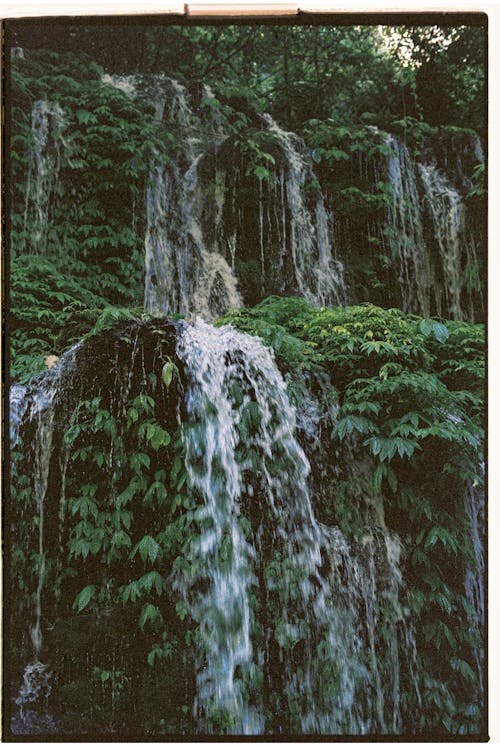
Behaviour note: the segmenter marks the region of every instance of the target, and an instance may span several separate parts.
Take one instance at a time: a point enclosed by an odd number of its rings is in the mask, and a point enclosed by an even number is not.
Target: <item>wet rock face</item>
[[[401,696],[419,696],[419,675],[414,666],[415,629],[406,607],[402,540],[385,526],[381,503],[365,514],[362,537],[355,543],[338,528],[317,521],[311,493],[319,487],[296,430],[297,416],[271,352],[255,337],[200,322],[127,322],[78,344],[30,386],[13,392],[13,477],[28,494],[20,495],[11,523],[20,527],[15,546],[38,555],[38,574],[20,573],[32,590],[19,618],[15,615],[13,642],[25,667],[15,698],[13,728],[25,733],[68,727],[64,706],[76,707],[71,692],[85,680],[101,682],[137,707],[132,681],[150,680],[146,660],[165,657],[165,675],[172,676],[169,660],[178,655],[186,691],[170,721],[192,733],[264,734],[279,729],[300,734],[399,732],[402,727]],[[111,728],[122,728],[130,714],[122,710]],[[318,405],[313,401],[303,406],[304,413]]]
[[[139,450],[137,440],[128,439],[126,413],[133,404],[137,399],[140,406],[146,388],[156,395],[161,423],[170,429],[177,421],[178,394],[161,384],[163,367],[175,354],[176,324],[172,322],[138,322],[117,323],[112,330],[93,336],[75,345],[50,368],[27,385],[12,387],[10,423],[12,499],[7,509],[16,547],[13,562],[23,559],[13,570],[14,596],[24,589],[11,622],[12,642],[24,666],[23,683],[15,697],[18,727],[34,718],[34,713],[45,711],[52,685],[53,661],[57,659],[58,643],[54,644],[53,630],[71,613],[72,601],[81,579],[99,572],[99,564],[89,544],[77,562],[71,546],[79,513],[71,507],[81,496],[97,495],[92,508],[95,520],[100,508],[116,502],[118,486],[132,475],[123,465],[128,448]],[[35,575],[24,560],[28,557],[35,558]],[[71,439],[71,429],[79,435]],[[73,632],[70,627],[68,634],[71,641]],[[38,732],[30,727],[25,732]]]
[[[239,294],[241,262],[255,261],[260,280],[257,299],[273,292],[287,292],[302,295],[317,305],[345,302],[346,292],[342,264],[333,257],[331,217],[327,212],[320,191],[312,201],[309,194],[314,177],[311,160],[301,139],[281,129],[268,115],[259,123],[270,138],[275,155],[269,154],[265,176],[249,178],[249,165],[245,164],[216,117],[203,138],[197,126],[199,113],[192,110],[188,91],[173,81],[164,81],[156,90],[155,106],[159,117],[173,127],[183,126],[188,133],[176,160],[167,166],[153,166],[147,194],[146,265],[145,307],[156,316],[166,312],[196,313],[209,320],[230,308],[237,307],[249,299]],[[248,292],[248,284],[241,277],[243,290]]]
[[[301,138],[282,129],[270,116],[253,116],[255,147],[263,161],[256,166],[219,115],[209,88],[202,95],[211,104],[201,113],[184,87],[173,79],[106,76],[102,81],[129,97],[150,101],[158,127],[177,139],[168,157],[159,149],[152,157],[145,193],[145,307],[156,319],[119,322],[85,338],[60,357],[47,355],[47,370],[27,385],[11,387],[11,498],[6,509],[11,535],[11,597],[16,599],[8,631],[13,651],[12,731],[17,734],[60,733],[216,734],[237,735],[289,734],[358,735],[415,732],[414,711],[425,721],[427,701],[446,689],[436,673],[422,670],[417,649],[419,614],[410,583],[419,572],[417,543],[437,541],[438,534],[414,536],[396,520],[409,497],[397,483],[385,497],[374,485],[374,461],[352,441],[338,449],[332,434],[338,412],[334,370],[304,372],[300,361],[285,380],[271,351],[256,337],[207,323],[230,309],[274,293],[302,296],[314,306],[344,304],[352,299],[348,275],[370,255],[370,238],[385,251],[383,301],[413,312],[473,319],[480,304],[463,282],[479,261],[474,230],[469,226],[466,200],[469,171],[481,155],[477,142],[467,141],[462,161],[429,145],[418,162],[398,137],[370,128],[378,153],[348,160],[346,174],[361,171],[367,183],[387,186],[381,203],[367,190],[357,217],[336,215],[336,169],[317,179],[317,163]],[[32,117],[34,152],[25,210],[34,229],[28,250],[43,253],[65,140],[66,118],[59,104],[37,100]],[[471,539],[470,565],[462,562],[452,582],[466,594],[462,623],[474,637],[468,662],[455,658],[464,677],[482,673],[481,629],[484,624],[483,495],[473,489],[464,496],[462,529]],[[168,321],[167,314],[184,314],[188,321]],[[438,614],[451,614],[445,596]],[[299,395],[293,406],[286,384]],[[354,204],[362,190],[350,188]],[[376,216],[366,207],[377,201]]]
[[[483,266],[481,221],[467,203],[467,196],[473,188],[473,171],[484,161],[479,138],[473,133],[443,133],[428,138],[417,158],[398,137],[369,126],[366,132],[373,149],[329,168],[317,165],[301,137],[283,129],[268,115],[261,116],[255,136],[267,159],[257,167],[216,116],[217,106],[209,120],[195,107],[186,88],[164,84],[155,89],[155,107],[170,127],[187,127],[177,158],[166,167],[153,166],[147,198],[146,267],[146,306],[156,315],[163,311],[200,313],[207,319],[216,317],[221,305],[213,291],[212,266],[217,256],[217,283],[224,288],[224,306],[228,308],[255,303],[270,294],[298,294],[317,306],[369,300],[426,316],[435,314],[473,321],[482,318],[484,302],[474,277]],[[343,216],[345,183],[356,193],[365,201],[362,220],[352,205]],[[381,275],[366,297],[359,298],[359,268]],[[384,206],[376,212],[372,208],[378,198]],[[207,129],[200,131],[200,120]]]
[[[227,108],[206,86],[201,99],[175,80],[162,75],[136,76],[104,75],[102,86],[114,86],[116,94],[133,99],[138,118],[149,113],[148,125],[157,133],[156,146],[140,167],[148,171],[138,197],[133,198],[130,241],[135,245],[134,263],[143,251],[145,277],[144,306],[157,317],[170,313],[199,314],[210,321],[234,306],[252,305],[272,294],[300,295],[317,306],[369,301],[425,316],[434,315],[476,321],[483,318],[482,272],[485,263],[481,199],[471,200],[483,155],[480,140],[472,131],[444,131],[425,137],[418,154],[399,137],[369,125],[341,142],[343,149],[333,148],[341,160],[331,160],[308,147],[300,135],[284,130],[267,114],[248,117],[241,133],[234,128]],[[31,117],[32,157],[24,175],[24,205],[17,217],[22,226],[15,252],[61,255],[51,236],[64,224],[65,201],[75,198],[73,180],[82,178],[73,149],[70,123],[75,114],[58,102],[42,99],[34,102]],[[88,226],[83,225],[78,228],[87,236]]]
[[[32,111],[32,126],[33,147],[27,182],[25,213],[25,221],[31,223],[31,230],[23,249],[29,253],[44,253],[51,219],[51,212],[56,194],[63,155],[66,148],[65,131],[68,125],[67,116],[59,103],[43,99],[35,102]]]

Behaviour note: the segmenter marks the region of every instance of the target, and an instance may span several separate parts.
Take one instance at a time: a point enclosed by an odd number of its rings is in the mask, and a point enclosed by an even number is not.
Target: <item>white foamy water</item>
[[[309,462],[295,435],[296,416],[272,353],[258,340],[226,326],[218,329],[201,321],[184,326],[178,341],[178,355],[185,364],[189,382],[186,398],[188,424],[183,430],[189,483],[203,502],[194,515],[198,530],[188,554],[191,571],[175,575],[175,584],[200,631],[197,667],[198,688],[194,714],[203,733],[214,711],[225,713],[228,733],[257,734],[265,732],[265,712],[261,693],[249,690],[249,684],[264,666],[268,651],[256,633],[258,625],[253,598],[262,595],[281,609],[273,631],[267,629],[267,643],[279,646],[281,685],[291,708],[299,708],[300,733],[340,733],[397,732],[399,728],[400,667],[408,668],[413,655],[414,638],[400,600],[403,584],[400,566],[401,542],[383,526],[370,528],[358,546],[350,546],[339,529],[325,527],[316,520],[308,486]],[[387,598],[390,629],[394,638],[386,654],[391,663],[390,672],[380,670],[379,594]],[[263,587],[260,569],[268,542],[274,547],[278,565],[271,557]],[[407,634],[408,660],[399,661],[397,636]],[[258,500],[258,526],[250,527],[244,517],[252,513],[252,502]],[[375,693],[367,704],[363,692],[368,689]]]
[[[32,115],[32,133],[33,143],[27,180],[24,221],[26,227],[30,225],[30,232],[21,248],[30,253],[46,254],[47,250],[47,241],[52,203],[57,187],[62,160],[66,145],[64,134],[67,124],[67,118],[60,104],[46,99],[39,99],[33,104]]]

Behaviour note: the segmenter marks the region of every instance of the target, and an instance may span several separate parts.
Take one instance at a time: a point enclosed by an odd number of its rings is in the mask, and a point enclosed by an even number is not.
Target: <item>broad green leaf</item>
[[[167,388],[170,386],[172,379],[175,367],[172,361],[168,360],[164,365],[162,369],[162,380]]]
[[[148,602],[143,608],[139,620],[139,625],[142,630],[148,621],[153,624],[162,621],[162,617],[160,612],[156,606]]]
[[[132,558],[138,551],[144,563],[148,560],[153,564],[157,559],[159,552],[159,545],[153,537],[146,535],[135,546],[131,554]]]
[[[434,321],[433,326],[433,333],[435,337],[438,342],[442,343],[446,342],[449,337],[449,333],[447,327],[443,324]]]
[[[427,337],[433,332],[434,324],[435,323],[428,319],[422,319],[419,326],[421,333],[426,337]]]
[[[171,438],[170,434],[159,425],[155,425],[149,437],[150,442],[153,449],[157,451],[161,446],[168,446],[170,442]]]
[[[82,611],[90,602],[95,595],[96,591],[96,586],[92,584],[83,588],[81,592],[78,594],[73,603],[73,609],[77,609],[78,612]]]

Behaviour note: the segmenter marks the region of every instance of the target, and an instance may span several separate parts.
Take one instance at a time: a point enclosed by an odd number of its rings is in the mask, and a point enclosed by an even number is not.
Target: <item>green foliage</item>
[[[245,129],[244,135],[244,139],[236,138],[234,142],[234,146],[244,159],[247,164],[245,171],[246,176],[253,175],[257,177],[259,181],[266,180],[273,184],[273,175],[269,168],[275,165],[277,154],[276,139],[274,134],[266,131],[260,130]]]
[[[298,407],[313,393],[331,408],[322,416],[318,464],[311,455],[317,513],[326,524],[339,526],[348,540],[363,548],[367,522],[374,517],[403,538],[406,551],[401,568],[407,583],[399,601],[416,629],[415,676],[419,676],[426,700],[421,703],[406,682],[401,707],[404,727],[417,732],[477,733],[482,728],[476,655],[481,647],[474,610],[465,595],[461,579],[465,567],[475,568],[475,560],[463,498],[464,490],[481,487],[483,327],[414,317],[370,305],[315,309],[302,298],[272,298],[253,309],[234,309],[222,321],[259,336],[273,349]],[[164,728],[192,729],[186,704],[194,695],[192,664],[198,625],[172,578],[196,585],[198,568],[189,551],[206,522],[186,470],[183,437],[176,418],[184,379],[166,330],[159,322],[132,320],[109,306],[98,320],[99,330],[87,335],[86,345],[108,345],[114,356],[98,387],[85,373],[85,400],[78,400],[60,450],[65,485],[53,484],[61,536],[53,536],[46,563],[44,604],[52,597],[59,625],[69,625],[54,649],[64,652],[69,629],[74,660],[88,654],[89,644],[75,645],[77,623],[102,631],[103,646],[91,646],[92,685],[101,693],[93,695],[114,729],[120,731],[137,696],[136,680],[158,692],[174,665],[188,688],[162,724],[151,713],[151,702],[144,704],[153,734]],[[275,645],[284,659],[299,660],[311,635],[306,620],[296,616],[293,624],[283,623],[282,608],[297,603],[305,577],[301,570],[264,541],[259,565],[260,581],[251,598],[252,635],[259,641],[271,627]],[[19,514],[14,571],[19,590],[32,605],[26,589],[35,587],[42,560],[38,553],[33,478],[14,460],[14,505]],[[240,412],[236,459],[247,465],[249,485],[262,466],[253,452],[253,438],[261,426],[262,411],[236,385],[231,395]],[[252,501],[243,505],[239,523],[246,536],[277,516],[268,514],[257,489]],[[301,727],[295,692],[287,689],[265,702],[270,721],[285,708],[291,730]],[[391,615],[390,600],[377,596],[379,666],[382,670]],[[229,561],[233,547],[228,533],[217,548],[221,569]],[[256,671],[239,683],[248,692],[262,692],[263,682]],[[215,711],[207,716],[213,729],[225,731],[227,712]],[[283,468],[278,457],[264,464],[271,477]],[[335,696],[339,672],[332,671],[330,690],[317,696]],[[147,329],[147,355],[135,335]],[[132,369],[120,367],[123,360],[132,360]],[[72,693],[64,688],[61,696],[71,701]],[[286,504],[278,520],[286,521]]]
[[[391,150],[377,126],[397,133],[413,151],[425,149],[431,140],[458,137],[471,129],[431,127],[422,120],[418,104],[411,105],[405,94],[415,71],[400,63],[397,50],[382,45],[380,33],[369,27],[300,27],[271,29],[243,28],[150,29],[142,35],[137,28],[137,43],[148,61],[154,55],[157,72],[167,70],[186,82],[193,107],[192,126],[197,136],[212,141],[223,128],[227,136],[217,151],[217,160],[228,159],[238,185],[238,202],[245,206],[244,233],[253,231],[256,201],[270,199],[283,156],[275,134],[266,128],[260,113],[270,110],[279,123],[304,136],[315,166],[315,175],[304,188],[313,198],[320,183],[325,194],[331,195],[340,235],[348,224],[351,241],[347,271],[354,302],[367,299],[385,306],[394,295],[383,226],[394,197],[385,171]],[[71,53],[59,54],[40,49],[12,62],[12,216],[11,245],[13,257],[28,253],[64,266],[64,273],[103,300],[97,305],[129,306],[141,303],[145,220],[143,198],[151,165],[183,161],[185,134],[176,122],[157,121],[141,84],[134,98],[102,79],[103,69],[86,56]],[[279,246],[268,246],[266,282],[262,279],[259,248],[247,234],[235,259],[244,296],[249,304],[282,287],[284,278],[275,275]],[[35,144],[31,117],[34,102],[43,100],[62,108],[62,122],[54,115],[48,126],[46,149],[52,156],[53,174],[42,186],[48,194],[38,198],[32,154]],[[482,260],[466,263],[466,291],[476,297],[481,285]],[[479,213],[483,187],[479,168],[468,196],[470,207]],[[441,42],[430,34],[430,48],[445,57],[447,32]],[[88,44],[87,30],[82,30],[67,46]],[[190,61],[167,52],[171,44],[180,44]],[[94,40],[91,45],[93,55],[114,55]],[[217,97],[199,90],[199,81],[210,82]],[[236,216],[224,214],[224,222],[230,224]],[[418,33],[411,29],[411,36],[418,48]],[[462,36],[449,32],[453,44]],[[40,229],[45,210],[46,229]]]
[[[334,116],[341,121],[365,121],[385,126],[385,120],[408,116],[445,119],[477,128],[481,113],[484,78],[483,62],[485,35],[482,26],[336,26],[329,24],[269,26],[191,26],[161,25],[140,27],[127,24],[114,26],[123,45],[109,44],[109,32],[94,25],[80,26],[73,35],[66,24],[55,29],[31,25],[17,30],[17,44],[29,48],[55,48],[90,54],[107,70],[119,72],[174,72],[177,79],[208,83],[236,110],[247,116],[257,109],[268,111],[290,128],[312,117]],[[65,65],[60,68],[61,83],[76,73],[91,79],[99,68],[89,58],[83,71],[75,54],[66,54]],[[205,107],[213,106],[213,99],[205,97]],[[45,62],[56,57],[45,52]]]
[[[101,304],[128,304],[139,301],[137,290],[141,283],[142,269],[141,265],[143,220],[142,210],[136,210],[137,201],[141,199],[153,151],[157,143],[152,117],[145,106],[132,101],[124,92],[101,80],[102,70],[84,57],[40,51],[29,55],[29,60],[15,59],[12,74],[12,186],[11,243],[12,255],[33,254],[37,259],[64,266],[65,275],[103,299]],[[46,151],[53,156],[53,162],[44,165],[44,183],[36,184],[33,168],[33,150],[36,145],[31,124],[33,102],[46,100],[48,108],[59,105],[62,115],[48,114],[47,133],[39,126]]]
[[[485,29],[480,26],[462,26],[397,27],[394,34],[387,30],[385,37],[391,51],[405,68],[413,95],[418,103],[418,109],[425,120],[433,124],[456,124],[460,122],[473,128],[481,127],[484,102],[484,58],[486,42]]]
[[[483,197],[485,194],[484,180],[485,176],[485,164],[480,162],[474,169],[472,177],[473,181],[473,186],[471,190],[466,194],[466,199],[472,199],[475,197]]]
[[[11,339],[11,377],[24,383],[33,375],[44,369],[45,358],[58,357],[70,346],[85,337],[98,335],[102,331],[111,329],[118,321],[149,318],[140,308],[134,309],[112,306],[106,299],[90,290],[85,268],[74,264],[68,273],[63,273],[55,261],[41,257],[25,255],[12,259],[10,270],[10,288],[11,310],[9,319]]]
[[[13,379],[24,381],[43,368],[43,361],[83,338],[97,347],[107,337],[120,349],[104,385],[92,389],[94,370],[81,380],[80,401],[62,438],[60,482],[54,482],[55,458],[50,467],[51,510],[45,525],[60,526],[60,535],[47,531],[50,558],[39,555],[37,498],[32,479],[13,456],[13,509],[17,518],[11,565],[21,610],[32,611],[38,574],[44,568],[45,615],[57,621],[47,633],[57,652],[54,665],[72,680],[61,688],[60,703],[81,717],[80,707],[101,733],[124,731],[141,718],[153,736],[194,732],[187,703],[194,698],[191,649],[196,645],[197,625],[171,582],[172,573],[192,578],[197,568],[185,558],[201,524],[197,496],[189,482],[178,415],[184,377],[159,327],[154,355],[138,357],[134,323],[149,320],[135,305],[141,302],[144,226],[142,203],[151,162],[168,163],[170,157],[182,158],[184,133],[156,121],[150,104],[101,81],[103,68],[80,54],[57,54],[39,50],[12,64],[10,325]],[[312,464],[318,483],[315,509],[327,525],[338,525],[349,540],[359,540],[375,503],[388,526],[403,537],[409,553],[404,559],[408,590],[402,602],[418,628],[415,668],[424,672],[424,704],[411,692],[401,704],[405,723],[419,732],[478,733],[481,729],[481,708],[471,693],[481,691],[475,660],[482,643],[474,629],[474,613],[457,578],[475,563],[463,501],[464,490],[482,485],[484,329],[479,325],[413,317],[371,305],[314,309],[303,298],[271,298],[252,309],[233,310],[221,321],[258,336],[272,349],[287,378],[291,399],[300,406],[312,392],[329,408],[318,426],[321,462]],[[189,81],[201,113],[192,124],[198,135],[215,135],[214,121],[229,134],[216,157],[232,157],[245,194],[267,198],[284,154],[258,115],[269,110],[283,126],[303,134],[322,185],[332,193],[337,218],[355,226],[361,241],[352,248],[352,284],[359,297],[384,297],[390,263],[379,228],[393,197],[389,184],[375,174],[392,153],[372,124],[394,131],[416,153],[432,142],[461,137],[465,130],[440,125],[482,126],[478,105],[482,95],[481,34],[466,28],[447,33],[454,59],[446,57],[446,43],[411,30],[415,67],[398,61],[399,50],[383,50],[374,27],[148,27],[120,59],[134,71],[154,59],[156,69]],[[297,656],[310,634],[302,618],[293,627],[280,621],[281,605],[300,598],[302,575],[271,547],[263,547],[262,572],[267,595],[252,598],[252,610],[264,605],[281,656]],[[65,118],[50,133],[57,163],[47,210],[47,234],[37,239],[37,196],[30,188],[34,142],[31,118],[33,102],[45,99],[61,107]],[[251,446],[263,415],[236,390],[235,406],[241,407],[239,460],[256,473],[259,466]],[[235,259],[255,297],[262,297],[259,260],[247,253]],[[84,26],[75,43],[92,46],[101,61],[109,63],[116,53],[108,39],[92,42]],[[266,694],[269,714],[295,707],[294,691]],[[467,198],[473,208],[483,195],[483,166],[477,166]],[[250,536],[262,509],[258,494],[240,526]],[[465,270],[467,288],[481,288],[480,262],[469,262]],[[208,718],[217,733],[231,727],[227,711],[214,709]],[[438,71],[442,104],[433,112],[435,96],[424,76]],[[244,691],[260,691],[269,685],[257,669]],[[229,559],[233,547],[227,535],[219,548],[221,564]],[[218,97],[199,92],[201,82],[210,82]],[[267,631],[254,620],[252,634],[262,639]],[[125,359],[136,365],[131,378],[124,377]],[[279,460],[267,465],[271,476],[281,468]],[[294,726],[301,720],[298,710],[289,715]],[[320,181],[306,185],[314,197]]]
[[[91,328],[100,309],[108,303],[90,290],[85,281],[85,267],[79,267],[80,273],[63,273],[57,263],[45,258],[26,255],[13,258],[10,269],[10,290],[11,310],[10,323],[12,363],[11,374],[14,379],[25,381],[34,373],[39,372],[43,367],[44,356],[59,355],[71,344],[77,341]]]
[[[84,588],[78,595],[74,601],[73,608],[76,608],[79,612],[86,608],[94,596],[96,592],[96,585],[89,585]]]
[[[475,733],[482,727],[467,692],[481,689],[473,656],[481,644],[468,621],[476,618],[453,571],[454,565],[475,566],[463,495],[473,485],[476,490],[482,488],[484,385],[484,331],[483,326],[406,316],[396,309],[384,310],[368,304],[354,307],[314,309],[301,299],[273,297],[254,308],[230,311],[223,320],[246,332],[260,336],[264,343],[274,347],[278,362],[285,371],[301,370],[308,375],[326,374],[338,394],[340,406],[331,431],[336,463],[355,463],[368,465],[372,484],[365,484],[360,474],[330,475],[332,505],[319,504],[318,509],[325,519],[339,524],[346,535],[360,536],[360,517],[378,494],[381,498],[387,524],[404,535],[410,549],[408,606],[418,620],[417,647],[421,668],[434,674],[435,699],[426,708],[419,727],[425,730],[440,726],[443,709],[447,712],[445,728],[452,733]],[[458,645],[462,651],[462,663],[456,660]],[[275,338],[286,343],[272,344]]]
[[[71,654],[76,673],[70,679],[85,681],[92,693],[86,714],[93,728],[99,728],[100,712],[111,732],[124,728],[137,704],[137,689],[130,686],[135,677],[144,675],[153,701],[162,687],[184,631],[180,630],[168,574],[177,557],[182,559],[191,533],[192,512],[197,504],[188,490],[182,439],[175,414],[179,392],[179,373],[173,362],[171,342],[163,327],[153,324],[157,334],[151,333],[154,353],[146,362],[143,352],[131,358],[137,367],[120,373],[119,359],[129,359],[132,340],[142,350],[136,335],[149,324],[109,306],[86,337],[87,348],[103,351],[103,340],[113,338],[109,350],[114,354],[115,377],[97,369],[102,385],[94,387],[88,398],[78,399],[78,390],[69,393],[76,405],[69,425],[62,434],[61,452],[64,465],[63,496],[53,518],[60,528],[46,536],[44,541],[45,563],[44,609],[55,604],[55,629],[61,629],[61,636],[51,642],[58,653],[54,666],[64,678],[65,655]],[[24,464],[14,457],[14,503],[20,515],[29,510],[30,519],[19,519],[19,540],[30,555],[16,548],[16,572],[25,587],[32,586],[42,563],[37,551],[37,511],[32,509],[34,502],[34,475],[23,472]],[[169,722],[182,731],[190,715],[179,706],[173,707]],[[79,620],[95,637],[79,650],[74,641]],[[156,733],[159,719],[145,697],[144,704]],[[52,560],[60,541],[64,548],[57,562]],[[129,388],[128,398],[121,400],[123,381]],[[161,377],[164,370],[169,370],[168,386]],[[153,670],[158,684],[148,682]],[[83,373],[87,386],[92,375]],[[96,365],[89,357],[90,371]],[[63,701],[70,691],[62,690]],[[30,609],[34,599],[26,599]],[[185,666],[177,656],[177,666]]]
[[[169,358],[162,368],[162,380],[164,384],[167,388],[171,385],[174,372],[178,372],[176,366]]]

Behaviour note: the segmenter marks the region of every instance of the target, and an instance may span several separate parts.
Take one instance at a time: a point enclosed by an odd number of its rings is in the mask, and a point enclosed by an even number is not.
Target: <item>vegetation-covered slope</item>
[[[13,294],[13,343],[25,359],[61,352],[65,340],[54,338],[56,328],[66,328],[69,316],[56,314],[109,305],[138,306],[144,302],[144,243],[149,241],[152,256],[167,251],[156,236],[170,232],[171,254],[200,255],[200,245],[184,238],[194,219],[205,249],[222,253],[236,275],[244,302],[252,304],[271,293],[310,292],[322,302],[368,301],[421,313],[482,320],[484,257],[482,179],[484,167],[473,127],[480,132],[482,28],[377,31],[369,27],[222,27],[135,29],[134,62],[123,46],[106,44],[109,31],[94,28],[58,36],[57,25],[49,32],[22,25],[13,29],[13,43],[26,43],[26,51],[13,57],[11,73],[11,265]],[[432,90],[418,83],[432,65],[448,83],[440,89],[440,98],[457,97],[458,86],[468,98],[459,112],[457,102],[446,104],[447,119],[425,121],[421,113],[433,109]],[[309,271],[338,276],[333,290],[321,290]],[[261,117],[266,111],[304,140],[286,138],[286,132]],[[168,75],[188,85],[168,91],[158,83]],[[181,176],[200,154],[192,186]],[[17,305],[18,291],[36,302]],[[171,187],[174,201],[168,209],[162,203]],[[41,256],[48,273],[39,287]],[[155,280],[146,267],[146,290]],[[173,210],[162,223],[160,208]],[[172,276],[169,291],[183,278]],[[103,73],[140,75],[129,79]],[[326,252],[336,260],[317,261]],[[48,49],[33,49],[45,39]]]
[[[41,26],[11,24],[9,333],[12,376],[8,526],[10,696],[5,711],[13,733],[153,737],[205,734],[328,735],[393,734],[426,737],[484,734],[484,330],[484,274],[482,114],[484,33],[482,27],[162,26]]]
[[[484,518],[481,506],[482,329],[455,322],[439,324],[368,306],[316,310],[300,299],[274,299],[250,311],[232,311],[226,321],[272,345],[298,412],[298,436],[312,467],[309,484],[314,512],[324,526],[337,527],[350,549],[334,549],[329,561],[343,564],[336,581],[347,599],[335,601],[330,613],[356,613],[358,627],[348,632],[359,648],[343,647],[344,666],[352,668],[356,713],[330,699],[339,732],[355,733],[363,722],[370,732],[475,733],[482,729],[482,667],[481,616],[484,610],[480,541]],[[180,402],[193,374],[178,354],[179,332],[167,322],[127,321],[91,337],[30,391],[32,415],[20,430],[24,444],[13,462],[11,516],[17,528],[12,543],[13,594],[18,600],[11,633],[15,664],[21,666],[29,644],[23,618],[30,615],[33,583],[40,571],[39,535],[41,515],[45,523],[42,607],[43,642],[54,681],[50,710],[54,729],[66,732],[190,733],[203,712],[194,706],[197,640],[210,645],[190,594],[201,591],[200,558],[196,559],[197,536],[207,531],[202,491],[186,454],[195,426]],[[290,667],[300,667],[301,646],[310,644],[308,627],[291,627],[284,638],[280,626],[295,580],[261,481],[262,411],[234,382],[229,394],[237,419],[237,462],[246,465],[247,496],[241,495],[238,522],[248,542],[260,548],[255,570],[260,578],[251,607],[253,644],[265,655],[245,687],[261,709],[265,733],[301,732],[300,694],[285,683]],[[215,701],[203,715],[203,730],[233,732],[232,710],[217,708]],[[217,554],[220,570],[232,565],[229,534]],[[318,681],[328,689],[342,687],[341,672],[325,680],[327,665]],[[272,463],[273,481],[282,477],[278,450]],[[40,474],[48,478],[40,511]],[[292,493],[273,488],[291,506]],[[363,705],[363,688],[370,688],[370,705]],[[53,391],[48,411],[40,402]]]

